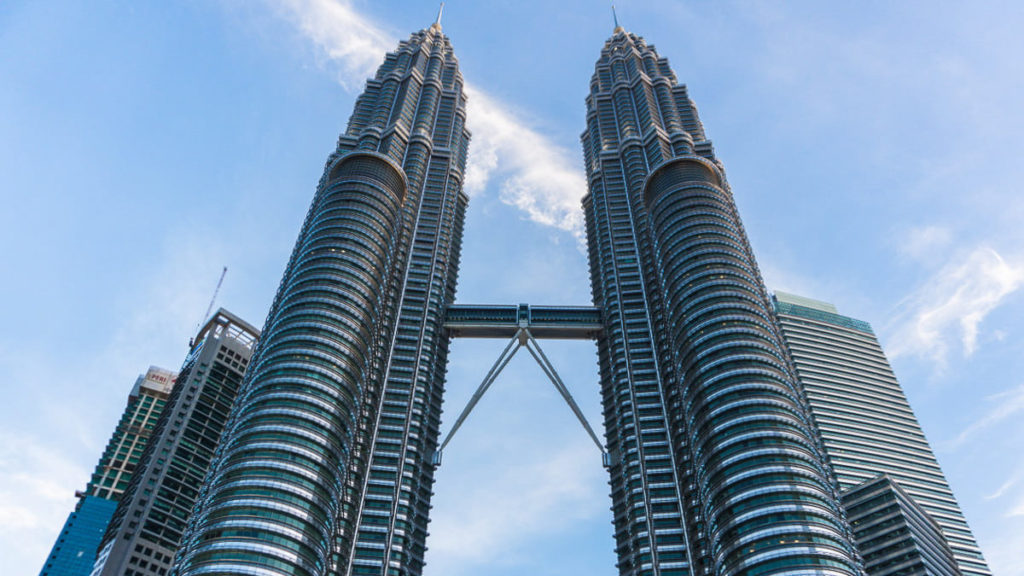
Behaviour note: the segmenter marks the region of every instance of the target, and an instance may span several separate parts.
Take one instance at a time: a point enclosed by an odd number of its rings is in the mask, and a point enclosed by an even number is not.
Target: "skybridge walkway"
[[[603,329],[600,308],[584,306],[532,306],[528,304],[513,305],[452,305],[446,310],[444,324],[450,336],[456,338],[510,338],[516,335],[520,329],[525,328],[537,339],[596,339]]]

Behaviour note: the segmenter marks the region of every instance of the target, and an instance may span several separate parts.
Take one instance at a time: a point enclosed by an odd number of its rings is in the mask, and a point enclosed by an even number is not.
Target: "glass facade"
[[[991,575],[990,571],[930,447],[869,323],[840,315],[833,305],[776,291],[775,307],[788,346],[841,489],[848,490],[883,473],[891,478],[939,524],[963,574],[975,576]]]
[[[118,502],[99,497],[80,493],[80,499],[74,512],[70,514],[39,576],[84,576],[90,573],[99,545],[116,508]]]
[[[450,42],[437,23],[400,43],[369,81],[325,169],[282,280],[208,484],[202,494],[176,568],[178,574],[337,574],[416,575],[422,571],[434,469],[431,462],[437,444],[448,342],[442,326],[445,308],[453,301],[467,196],[461,191],[469,136],[465,126],[464,84]]]
[[[91,572],[92,576],[166,576],[170,569],[189,517],[201,489],[259,333],[256,329],[222,308],[201,329],[195,338],[163,412],[156,424],[139,464],[118,505],[104,537]]]
[[[598,59],[587,103],[587,127],[582,137],[589,192],[584,199],[594,304],[604,311],[605,331],[598,341],[606,436],[612,458],[611,481],[619,573],[625,575],[740,574],[858,574],[860,569],[838,495],[800,389],[787,357],[771,306],[724,175],[685,87],[679,84],[667,61],[641,38],[617,27]]]

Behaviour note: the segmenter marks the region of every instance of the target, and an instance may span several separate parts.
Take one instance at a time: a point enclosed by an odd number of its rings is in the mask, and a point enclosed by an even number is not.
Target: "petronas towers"
[[[469,139],[463,80],[449,40],[437,23],[398,44],[368,83],[321,177],[175,562],[177,576],[216,574],[417,576],[423,572],[434,470],[440,461],[439,430],[449,339],[456,335],[445,320],[453,309],[467,196],[462,192]],[[589,191],[583,200],[593,297],[586,336],[597,341],[618,573],[631,576],[806,574],[853,576],[864,572],[834,473],[724,175],[692,102],[665,59],[641,38],[617,27],[600,54],[590,86],[582,141]],[[521,344],[533,339],[529,307],[508,310]],[[467,333],[505,313],[462,308]],[[550,309],[548,328],[573,319]]]

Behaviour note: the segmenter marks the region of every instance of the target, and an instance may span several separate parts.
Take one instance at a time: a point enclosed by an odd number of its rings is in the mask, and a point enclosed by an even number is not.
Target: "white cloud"
[[[371,76],[382,61],[387,50],[394,47],[395,42],[385,33],[356,11],[348,1],[320,0],[278,0],[277,4],[287,18],[334,63],[340,66],[338,80],[346,89],[352,91],[361,89],[366,78]]]
[[[140,358],[165,359],[173,363],[165,368],[175,369],[187,350],[187,341],[207,318],[203,317],[214,291],[221,268],[225,263],[238,259],[237,252],[243,248],[236,247],[234,251],[211,231],[187,226],[180,226],[169,230],[161,254],[137,285],[136,297],[122,303],[123,309],[118,312],[124,321],[120,324],[105,353],[104,362],[119,367],[124,374],[135,374],[146,367],[138,364]],[[233,282],[230,270],[224,283]],[[220,301],[213,306],[215,312]]]
[[[532,221],[573,233],[580,240],[583,236],[583,216],[579,202],[586,190],[585,178],[571,153],[542,136],[513,114],[507,106],[467,82],[468,110],[467,124],[473,135],[468,162],[465,189],[470,194],[482,192],[494,177],[501,178],[500,197],[503,202],[523,210]],[[281,0],[279,5],[301,33],[323,51],[327,58],[341,67],[340,83],[351,92],[362,87],[362,79],[371,75],[386,51],[394,48],[396,42],[379,28],[354,10],[349,2],[342,0]]]
[[[466,88],[469,99],[467,124],[473,133],[467,180],[467,192],[477,192],[483,189],[492,175],[502,177],[500,192],[503,201],[526,212],[532,221],[571,232],[579,238],[583,236],[583,214],[579,203],[587,188],[583,172],[573,166],[574,161],[568,151],[555,145],[514,117],[507,107],[471,85]]]
[[[965,356],[971,356],[976,350],[981,322],[1008,297],[1024,285],[1024,262],[1009,261],[992,248],[981,245],[969,252],[957,255],[900,304],[900,311],[896,314],[888,348],[891,356],[912,355],[930,359],[940,367],[944,364],[954,340],[958,339]]]
[[[444,463],[436,473],[425,574],[455,576],[485,572],[498,574],[547,573],[591,573],[593,567],[614,565],[607,473],[601,466],[600,454],[535,361],[523,350],[504,370],[445,450]],[[460,339],[454,341],[445,394],[444,435],[504,346],[502,340]],[[594,383],[597,376],[592,349],[587,343],[546,341],[543,348],[592,424],[600,422],[600,393]],[[591,542],[594,548],[585,556],[556,554],[579,542]],[[591,365],[589,373],[566,368]]]

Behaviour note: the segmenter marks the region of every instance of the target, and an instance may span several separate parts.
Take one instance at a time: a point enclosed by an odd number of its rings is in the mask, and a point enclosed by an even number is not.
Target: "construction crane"
[[[193,332],[197,333],[202,325],[202,323],[209,318],[222,285],[227,272],[228,268],[224,266],[206,311]],[[190,349],[194,344],[194,338],[190,338],[189,344]]]

